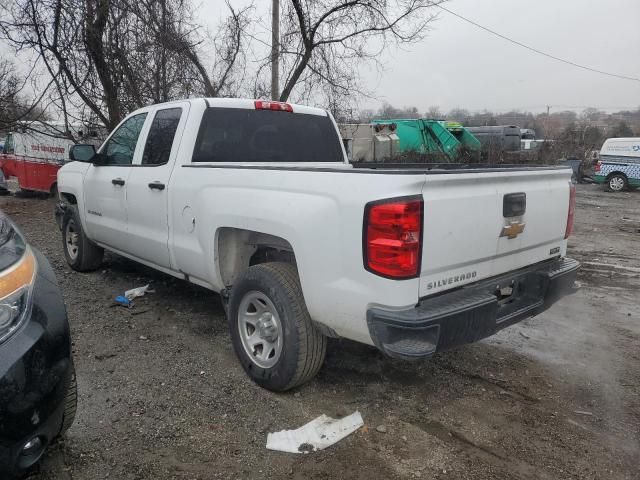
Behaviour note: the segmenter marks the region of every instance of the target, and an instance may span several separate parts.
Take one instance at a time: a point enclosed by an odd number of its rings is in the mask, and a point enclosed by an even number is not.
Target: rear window
[[[192,160],[196,162],[343,162],[341,144],[334,126],[329,117],[276,111],[223,108],[208,108],[204,114]]]

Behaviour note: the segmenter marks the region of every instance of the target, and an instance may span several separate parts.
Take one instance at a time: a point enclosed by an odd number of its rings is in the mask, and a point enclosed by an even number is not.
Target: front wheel
[[[72,373],[71,378],[65,397],[63,418],[59,434],[59,436],[63,435],[71,427],[75,420],[77,408],[77,385],[75,368],[72,363]]]
[[[242,366],[251,379],[264,388],[274,391],[285,391],[305,383],[314,377],[323,364],[326,350],[326,337],[315,327],[306,308],[296,268],[288,263],[275,262],[252,266],[239,276],[232,289],[229,304],[228,319],[233,346]]]
[[[607,190],[614,192],[619,192],[627,188],[627,179],[624,175],[620,174],[615,174],[608,178],[606,185]]]
[[[97,269],[100,265],[102,261],[104,252],[103,249],[92,243],[86,236],[82,227],[77,208],[75,205],[69,205],[65,211],[62,224],[62,241],[66,260],[73,270],[84,272]]]

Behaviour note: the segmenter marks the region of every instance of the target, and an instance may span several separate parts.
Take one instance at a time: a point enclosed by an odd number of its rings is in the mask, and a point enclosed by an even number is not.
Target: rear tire
[[[314,377],[323,364],[326,351],[326,338],[314,325],[307,310],[295,266],[287,263],[274,262],[252,266],[242,273],[233,285],[229,302],[228,319],[233,347],[245,371],[254,382],[266,389],[279,392],[285,391],[306,383]]]
[[[82,272],[95,270],[100,266],[104,254],[104,250],[91,242],[86,236],[83,230],[76,205],[69,205],[65,211],[62,224],[62,240],[65,257],[72,269]]]
[[[628,185],[628,181],[625,175],[621,174],[614,174],[607,178],[606,183],[606,190],[610,192],[619,192],[627,189]]]

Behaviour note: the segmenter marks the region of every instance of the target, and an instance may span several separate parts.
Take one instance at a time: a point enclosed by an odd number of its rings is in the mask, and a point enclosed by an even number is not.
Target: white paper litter
[[[129,300],[133,300],[134,298],[143,296],[146,293],[153,293],[154,291],[149,289],[150,285],[148,283],[147,285],[129,290],[127,290],[124,294],[125,297]]]
[[[333,419],[323,414],[305,425],[295,430],[285,430],[278,432],[268,434],[266,448],[272,450],[293,453],[307,453],[311,451],[322,450],[336,443],[362,427],[364,423],[360,413],[357,411],[346,417],[339,419]]]

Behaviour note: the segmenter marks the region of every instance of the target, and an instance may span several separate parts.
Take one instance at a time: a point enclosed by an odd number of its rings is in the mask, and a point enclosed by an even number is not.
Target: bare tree
[[[378,110],[376,113],[376,118],[381,119],[416,119],[421,117],[418,108],[414,106],[410,107],[406,106],[401,108],[395,107],[388,103],[384,103]]]
[[[443,114],[438,106],[430,106],[426,113],[425,114],[426,118],[430,119],[434,119],[438,120],[444,118],[444,114]]]
[[[445,116],[447,120],[458,121],[467,124],[470,117],[470,113],[468,110],[461,108],[454,108],[448,112]]]
[[[10,61],[6,59],[0,59],[0,129],[12,128],[18,122],[24,120],[42,120],[46,118],[40,103],[41,97],[37,98],[29,98],[22,93],[25,89],[30,77],[29,73],[22,75],[18,74],[15,65]]]
[[[399,45],[412,43],[421,40],[436,16],[432,7],[444,0],[289,0],[282,9],[281,42],[281,63],[284,74],[283,88],[280,97],[280,101],[286,101],[294,92],[296,98],[306,99],[321,92],[325,97],[325,103],[334,104],[355,94],[368,94],[361,86],[357,68],[362,63],[378,63],[381,53],[391,44]]]
[[[19,102],[18,96],[20,89],[21,81],[15,73],[13,65],[7,60],[0,60],[0,127],[9,123],[18,116]]]
[[[214,96],[233,90],[235,69],[242,68],[243,32],[248,23],[249,7],[238,11],[228,3],[229,17],[223,21],[218,35],[211,40],[212,68],[202,59],[203,41],[190,4],[184,0],[15,0],[2,7],[0,14],[0,33],[19,51],[35,52],[37,59],[52,79],[51,100],[65,120],[92,117],[111,130],[130,111],[145,105],[196,94]]]

